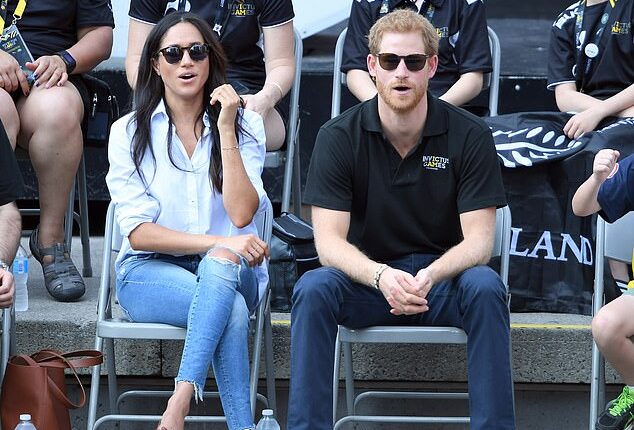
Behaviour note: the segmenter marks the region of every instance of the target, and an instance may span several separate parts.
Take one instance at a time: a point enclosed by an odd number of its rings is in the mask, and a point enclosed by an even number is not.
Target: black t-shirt
[[[355,106],[322,126],[318,134],[310,165],[304,201],[311,205],[350,213],[349,241],[375,260],[386,261],[414,253],[440,254],[461,241],[463,237],[458,214],[488,207],[498,207],[506,204],[499,164],[490,130],[483,121],[469,113],[428,95],[428,113],[420,143],[403,159],[384,136],[379,118],[377,97]]]
[[[21,174],[13,151],[10,144],[4,128],[0,122],[0,206],[4,205],[13,201],[20,197],[23,193],[23,184]]]
[[[28,0],[22,18],[17,22],[17,26],[29,49],[35,59],[44,55],[49,55],[69,48],[77,42],[77,29],[96,26],[105,26],[114,27],[114,20],[110,0]],[[18,0],[8,0],[7,26],[9,25]]]
[[[425,0],[422,5],[420,13],[429,19],[436,29],[440,38],[439,43],[439,62],[437,72],[429,84],[430,91],[437,96],[444,94],[459,78],[461,74],[477,71],[488,73],[492,68],[484,4],[479,0]],[[367,70],[367,56],[369,52],[367,36],[371,27],[379,18],[387,13],[382,7],[383,0],[353,0],[344,47],[341,71],[345,73],[354,69]],[[399,8],[415,7],[415,1],[405,0],[389,0],[389,11]]]
[[[599,45],[599,55],[593,60],[591,68],[586,76],[583,92],[600,99],[604,99],[616,94],[634,82],[634,48],[632,28],[632,19],[634,15],[634,1],[621,0],[616,2],[616,6],[607,23]],[[580,37],[581,41],[577,40],[575,25],[579,11],[579,2],[572,5],[562,12],[552,26],[548,66],[548,88],[552,90],[561,83],[575,82],[580,91],[580,74],[576,73],[577,58],[586,44],[592,41],[600,23],[606,3],[597,4],[585,8],[582,31]],[[587,58],[584,53],[583,66]]]
[[[291,0],[224,0],[226,10],[230,11],[226,21],[222,28],[220,41],[229,60],[227,75],[229,81],[239,81],[248,88],[249,92],[257,92],[263,87],[266,78],[263,52],[258,44],[261,37],[261,28],[278,26],[292,20],[294,16]],[[207,21],[213,28],[217,18],[224,15],[218,13],[220,6],[221,0],[175,0],[171,1],[163,0],[132,0],[130,4],[129,17],[146,23],[155,24],[165,15],[176,10],[188,10],[197,14]]]

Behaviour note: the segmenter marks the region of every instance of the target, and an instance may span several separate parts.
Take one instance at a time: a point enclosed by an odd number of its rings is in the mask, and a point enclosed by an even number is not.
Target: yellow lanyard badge
[[[22,16],[25,10],[27,2],[26,0],[18,0],[18,3],[14,11],[13,16],[12,25],[16,24],[16,23]],[[8,0],[2,0],[0,3],[0,35],[2,35],[5,27],[5,22],[7,10],[7,6]]]

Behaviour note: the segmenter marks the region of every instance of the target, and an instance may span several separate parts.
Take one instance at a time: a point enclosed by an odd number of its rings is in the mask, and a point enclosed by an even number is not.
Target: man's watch
[[[2,269],[8,272],[12,271],[11,270],[11,267],[6,263],[2,260],[0,260],[0,269]]]
[[[70,75],[76,67],[76,62],[72,55],[68,52],[68,51],[64,50],[56,53],[54,54],[56,55],[62,58],[62,59],[66,66],[66,72]]]

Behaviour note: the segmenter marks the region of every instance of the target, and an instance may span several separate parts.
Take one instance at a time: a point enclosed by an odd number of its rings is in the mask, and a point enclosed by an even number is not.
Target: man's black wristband
[[[64,62],[66,66],[66,71],[69,75],[72,73],[76,66],[76,62],[75,60],[69,52],[65,50],[56,53],[54,54],[61,57]]]

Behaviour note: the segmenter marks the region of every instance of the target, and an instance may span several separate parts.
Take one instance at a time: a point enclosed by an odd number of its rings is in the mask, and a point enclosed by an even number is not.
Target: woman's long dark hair
[[[164,87],[161,77],[154,71],[153,62],[158,59],[158,53],[162,39],[169,29],[180,23],[188,23],[196,27],[202,36],[205,43],[209,45],[209,74],[203,90],[203,111],[200,118],[206,111],[210,121],[211,131],[214,141],[211,152],[209,174],[213,186],[220,194],[222,190],[222,169],[220,143],[220,137],[217,123],[221,108],[220,102],[210,106],[210,94],[217,87],[227,82],[225,73],[227,60],[223,50],[215,34],[207,23],[195,14],[184,12],[174,12],[166,16],[157,23],[150,32],[143,48],[138,71],[134,98],[136,111],[131,118],[128,125],[135,123],[136,127],[133,137],[131,153],[136,169],[142,180],[148,184],[141,171],[141,163],[147,151],[155,162],[155,158],[151,136],[151,115],[164,95]],[[170,108],[166,103],[166,109],[169,119],[167,151],[172,164],[178,168],[172,159],[171,148],[172,124]],[[239,109],[235,121],[236,136],[239,140],[242,130],[241,123],[241,112]]]

